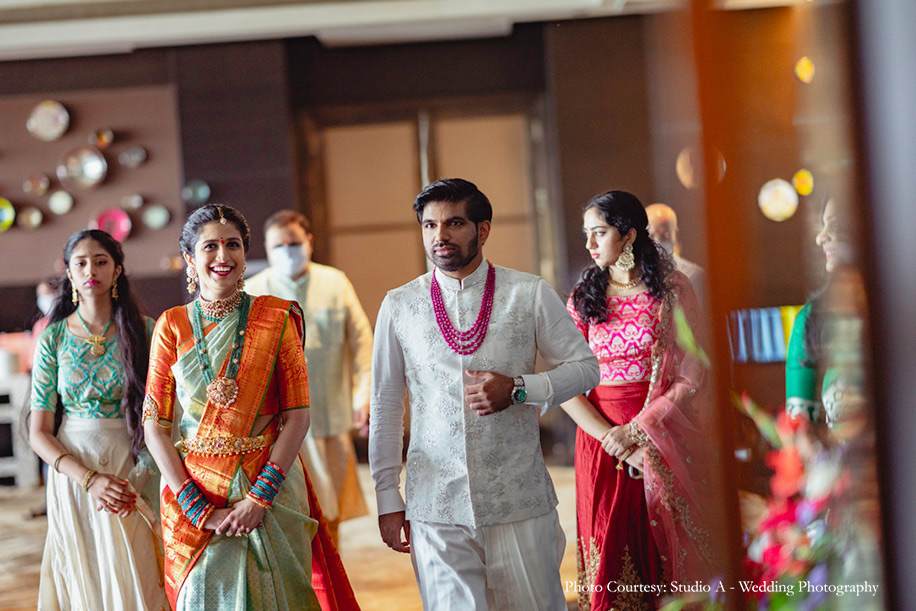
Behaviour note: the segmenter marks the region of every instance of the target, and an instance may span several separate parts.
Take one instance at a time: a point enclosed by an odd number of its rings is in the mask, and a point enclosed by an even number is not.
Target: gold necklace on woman
[[[234,335],[234,338],[225,375],[215,376],[212,369],[206,345],[206,339],[203,332],[203,324],[201,318],[208,316],[204,313],[205,303],[200,298],[195,302],[194,314],[191,318],[193,336],[200,370],[207,384],[206,390],[208,398],[217,408],[225,408],[231,405],[237,398],[239,389],[236,377],[239,369],[242,350],[244,342],[250,304],[250,299],[246,293],[239,292],[235,307],[239,307],[240,312]],[[230,314],[231,310],[224,314],[222,318]],[[212,304],[219,302],[208,302]]]
[[[626,283],[620,283],[615,281],[611,278],[609,273],[608,282],[609,280],[609,285],[616,289],[621,290],[628,290],[634,288],[642,282],[643,276],[644,275],[640,274],[636,277],[630,281]]]
[[[77,308],[76,313],[85,331],[89,337],[84,339],[85,343],[93,345],[90,351],[93,356],[100,357],[106,352],[106,347],[107,339],[105,336],[111,326],[113,321],[113,317],[109,319],[101,334],[97,335],[93,334]]]
[[[219,322],[235,310],[241,304],[243,292],[237,291],[232,295],[225,299],[209,301],[205,300],[201,297],[196,300],[196,306],[203,316],[208,320],[215,322]]]

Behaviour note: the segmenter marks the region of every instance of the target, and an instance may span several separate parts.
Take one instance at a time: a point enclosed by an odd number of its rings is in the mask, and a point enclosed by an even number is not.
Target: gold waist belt
[[[176,448],[180,451],[197,454],[215,456],[226,456],[244,454],[260,450],[273,444],[276,438],[275,433],[269,433],[254,437],[195,437],[183,439],[176,443]]]

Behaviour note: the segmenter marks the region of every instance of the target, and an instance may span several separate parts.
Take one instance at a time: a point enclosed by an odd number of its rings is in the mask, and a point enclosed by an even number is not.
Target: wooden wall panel
[[[185,179],[202,179],[211,187],[211,202],[222,202],[236,207],[247,217],[253,233],[251,258],[264,258],[262,226],[265,219],[278,208],[298,208],[292,141],[293,134],[288,96],[286,58],[283,41],[276,41],[187,47],[174,50],[174,72],[179,100],[178,104]]]
[[[393,45],[373,47],[325,48],[314,38],[298,39],[288,42],[293,104],[297,107],[385,102],[420,99],[480,96],[509,92],[538,92],[543,90],[544,76],[541,27],[537,25],[517,25],[510,37],[475,40]]]
[[[610,19],[565,22],[545,25],[545,52],[548,69],[547,86],[548,103],[554,123],[556,147],[556,172],[561,195],[567,252],[563,290],[570,290],[580,271],[590,262],[582,239],[582,209],[591,197],[612,189],[620,189],[632,192],[645,202],[653,199],[652,162],[650,147],[645,55],[642,24],[643,17],[621,17]]]

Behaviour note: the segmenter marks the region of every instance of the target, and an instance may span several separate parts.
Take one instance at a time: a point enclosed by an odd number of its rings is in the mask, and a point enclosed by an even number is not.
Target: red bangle
[[[193,483],[193,479],[189,476],[180,486],[175,492],[176,497],[180,495],[185,488],[189,485]]]
[[[286,472],[275,463],[271,461],[269,461],[264,465],[269,465],[278,471],[285,479],[286,473]]]

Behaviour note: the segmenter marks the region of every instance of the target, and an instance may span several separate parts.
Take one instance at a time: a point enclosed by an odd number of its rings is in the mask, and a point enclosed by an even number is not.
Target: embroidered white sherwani
[[[699,265],[677,255],[673,255],[674,262],[678,270],[684,273],[690,281],[698,298],[700,306],[703,307],[707,291],[706,271]]]
[[[353,410],[367,406],[369,394],[372,328],[350,281],[342,271],[332,267],[311,262],[306,274],[294,280],[269,267],[246,281],[246,292],[252,295],[271,295],[298,302],[303,309],[306,332],[304,348],[308,370],[311,424],[301,454],[314,484],[324,514],[330,520],[345,520],[361,516],[368,512],[356,475],[354,450],[350,432],[353,425]]]
[[[407,454],[406,519],[430,525],[456,525],[473,529],[519,522],[554,512],[558,500],[543,460],[538,429],[538,412],[593,389],[599,382],[598,363],[555,291],[540,277],[496,266],[494,303],[485,340],[475,353],[463,356],[450,349],[436,323],[430,293],[431,281],[434,272],[451,322],[462,332],[473,326],[481,306],[488,265],[486,261],[461,282],[435,270],[387,294],[377,317],[373,355],[369,455],[380,515],[406,510],[399,488],[403,435],[404,396],[409,392],[410,414],[410,443]],[[511,406],[495,414],[480,416],[464,405],[463,390],[466,370],[493,371],[510,377],[523,376],[528,394],[527,403]],[[538,351],[550,370],[544,373],[533,374]],[[546,550],[557,546],[548,531],[542,539]]]

